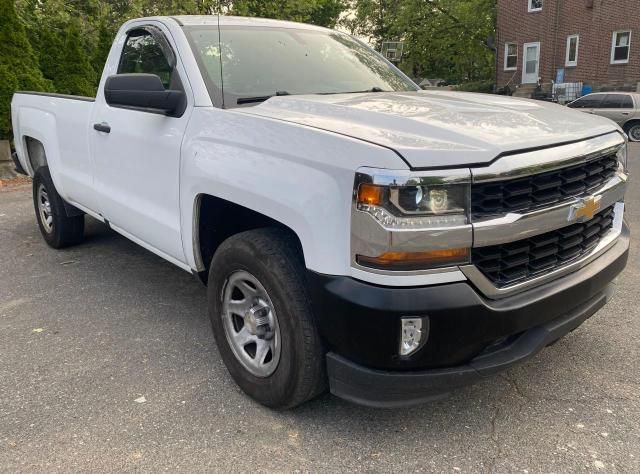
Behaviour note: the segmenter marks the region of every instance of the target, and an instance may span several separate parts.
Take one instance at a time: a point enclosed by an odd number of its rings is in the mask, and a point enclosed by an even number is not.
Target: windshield
[[[255,103],[275,95],[300,94],[329,94],[374,91],[415,91],[419,88],[373,51],[348,35],[333,31],[265,27],[223,26],[220,30],[220,42],[217,28],[207,27],[185,28],[213,100],[224,97],[224,107],[234,107],[241,104]]]

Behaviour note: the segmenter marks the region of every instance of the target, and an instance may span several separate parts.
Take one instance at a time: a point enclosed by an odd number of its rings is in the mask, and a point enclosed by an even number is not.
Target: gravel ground
[[[87,243],[65,251],[50,250],[39,236],[33,213],[29,186],[0,188],[0,470],[5,472],[220,471],[525,472],[640,472],[640,228],[640,187],[633,181],[628,199],[628,219],[635,234],[629,267],[618,280],[616,297],[584,326],[527,363],[436,403],[410,409],[374,410],[354,406],[328,395],[284,414],[265,409],[244,396],[229,377],[216,350],[206,313],[204,288],[190,276],[92,221],[89,225]],[[631,170],[640,175],[640,146],[633,146]]]

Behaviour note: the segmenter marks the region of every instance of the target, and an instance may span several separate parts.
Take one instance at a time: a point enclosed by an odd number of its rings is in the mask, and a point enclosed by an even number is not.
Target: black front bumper
[[[586,267],[570,275],[511,297],[499,300],[487,300],[467,282],[417,288],[392,288],[375,286],[345,277],[330,277],[309,273],[309,286],[323,339],[328,348],[327,365],[331,390],[335,395],[364,405],[384,407],[420,403],[474,382],[533,356],[543,348],[575,329],[604,305],[611,293],[610,283],[624,268],[628,258],[629,234],[627,226],[614,246]],[[399,319],[404,316],[428,316],[430,321],[429,337],[424,347],[409,358],[399,357],[400,326]]]

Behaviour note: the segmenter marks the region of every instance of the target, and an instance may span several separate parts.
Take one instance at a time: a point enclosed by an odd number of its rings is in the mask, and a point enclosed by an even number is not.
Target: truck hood
[[[241,113],[252,114],[318,128],[380,145],[397,151],[412,168],[425,168],[447,166],[481,166],[491,162],[500,154],[581,140],[617,130],[616,125],[607,119],[587,114],[561,106],[544,102],[493,95],[443,91],[290,96],[274,97],[259,105],[236,110]]]

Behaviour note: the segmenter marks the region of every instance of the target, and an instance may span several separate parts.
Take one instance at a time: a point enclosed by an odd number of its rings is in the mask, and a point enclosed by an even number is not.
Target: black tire
[[[84,215],[80,215],[72,217],[67,216],[63,199],[60,196],[54,186],[48,167],[40,167],[36,172],[33,181],[33,197],[35,212],[39,227],[43,237],[47,244],[53,248],[58,249],[81,243],[84,238]],[[41,190],[41,186],[45,193],[49,204],[49,223],[45,222],[45,217],[41,211],[39,200],[42,199]]]
[[[625,131],[630,141],[635,142],[639,142],[640,140],[640,121],[635,121],[625,126]]]
[[[324,353],[305,288],[305,268],[299,245],[286,231],[275,228],[266,228],[240,233],[226,240],[218,249],[211,264],[208,282],[209,312],[218,349],[231,376],[246,394],[267,407],[278,409],[292,408],[322,393],[326,388]],[[250,272],[266,290],[276,311],[281,337],[281,349],[279,361],[273,373],[266,377],[257,377],[247,370],[234,354],[227,339],[223,322],[223,295],[227,278],[238,271]]]

